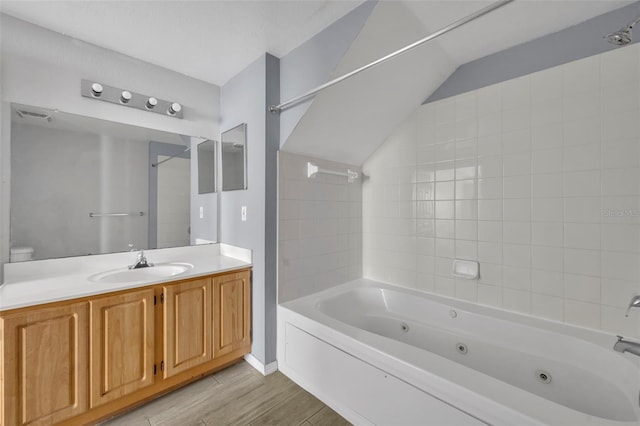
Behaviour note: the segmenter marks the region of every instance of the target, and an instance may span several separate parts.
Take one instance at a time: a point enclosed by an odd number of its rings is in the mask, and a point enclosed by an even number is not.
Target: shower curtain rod
[[[156,167],[166,162],[187,152],[190,151],[191,147],[187,147],[183,152],[176,154],[173,155],[163,160],[156,163],[152,163],[151,165],[152,167]]]
[[[502,0],[493,3],[423,38],[415,42],[348,73],[334,79],[311,90],[299,96],[277,105],[272,105],[267,109],[272,113],[276,113],[311,96],[312,96],[323,90],[341,82],[359,73],[393,58],[429,41],[495,10],[515,0]]]

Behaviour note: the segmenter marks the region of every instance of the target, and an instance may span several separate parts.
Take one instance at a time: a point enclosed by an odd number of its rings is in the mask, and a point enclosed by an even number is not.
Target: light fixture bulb
[[[122,91],[120,98],[121,103],[125,104],[129,102],[132,98],[132,96],[131,92],[124,90],[126,91]]]
[[[149,97],[146,103],[146,108],[149,109],[153,109],[158,104],[158,100],[157,99],[153,97]]]
[[[91,91],[93,96],[96,97],[100,97],[103,92],[103,87],[101,84],[97,83],[93,83],[91,86]]]
[[[172,116],[181,111],[182,108],[180,104],[175,102],[171,104],[167,112],[168,112],[169,115],[173,115]]]

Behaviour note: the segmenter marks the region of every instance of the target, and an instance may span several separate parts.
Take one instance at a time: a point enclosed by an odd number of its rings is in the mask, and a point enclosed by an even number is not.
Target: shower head
[[[617,31],[606,36],[605,37],[610,44],[621,46],[629,44],[632,39],[631,27],[626,29]]]
[[[631,43],[632,39],[632,29],[634,25],[640,21],[640,15],[635,20],[618,30],[603,37],[611,44],[621,46]]]

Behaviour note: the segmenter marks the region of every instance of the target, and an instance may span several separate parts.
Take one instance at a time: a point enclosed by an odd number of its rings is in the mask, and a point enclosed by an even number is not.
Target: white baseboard
[[[244,358],[250,365],[262,374],[266,376],[275,372],[278,370],[277,361],[272,362],[266,365],[260,361],[250,353],[246,355],[245,354]]]

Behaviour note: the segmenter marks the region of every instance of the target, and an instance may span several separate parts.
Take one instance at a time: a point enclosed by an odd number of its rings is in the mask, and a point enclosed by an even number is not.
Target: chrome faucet
[[[130,269],[137,269],[142,268],[149,267],[153,266],[153,264],[148,262],[146,257],[144,254],[144,250],[140,250],[140,251],[137,256],[136,262],[135,264],[128,267]]]
[[[630,303],[628,307],[626,312],[625,317],[628,317],[629,315],[630,309],[634,307],[639,307],[640,309],[640,295],[637,295],[632,298]]]
[[[635,355],[640,356],[640,343],[624,340],[623,336],[618,336],[618,341],[614,345],[613,349],[621,353],[628,352]]]

